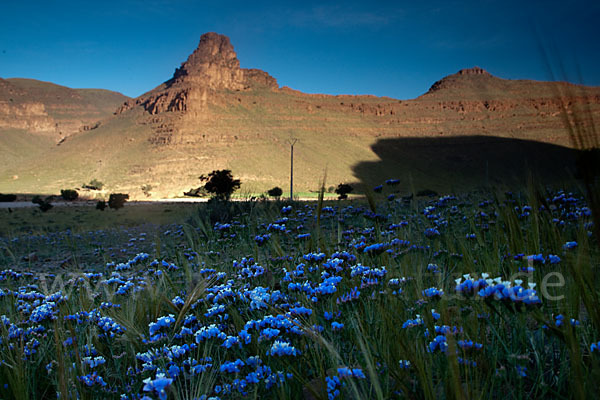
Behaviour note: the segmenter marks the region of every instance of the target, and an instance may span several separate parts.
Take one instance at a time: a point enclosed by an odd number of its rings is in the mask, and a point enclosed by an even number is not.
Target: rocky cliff
[[[248,90],[258,85],[274,89],[278,88],[277,81],[266,72],[256,69],[244,69],[240,67],[240,63],[228,37],[213,32],[202,35],[198,47],[179,68],[175,70],[173,77],[157,88],[131,101],[126,102],[116,112],[121,113],[137,105],[141,105],[149,114],[159,114],[165,112],[201,111],[205,109],[210,95],[219,90],[228,90],[237,91]]]
[[[30,133],[46,136],[57,142],[75,133],[89,130],[99,126],[100,121],[113,114],[115,108],[128,98],[119,93],[106,90],[84,89],[73,89],[45,82],[28,79],[0,79],[0,129],[15,129],[24,130]]]

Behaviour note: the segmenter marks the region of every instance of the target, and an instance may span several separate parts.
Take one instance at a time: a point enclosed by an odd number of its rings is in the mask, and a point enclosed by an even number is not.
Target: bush
[[[102,211],[106,208],[106,201],[101,200],[96,203],[96,209]]]
[[[228,201],[234,191],[240,188],[242,182],[238,179],[233,179],[233,177],[230,170],[214,170],[207,176],[201,175],[199,179],[206,182],[204,186],[207,192],[213,194],[213,197],[219,200]]]
[[[104,184],[96,179],[92,179],[88,185],[84,184],[83,187],[87,189],[94,190],[102,190],[102,189],[104,186]]]
[[[39,205],[40,211],[45,212],[49,210],[53,207],[50,201],[51,201],[51,197],[47,197],[46,199],[42,199],[39,195],[33,196],[32,203]]]
[[[279,198],[283,194],[283,190],[279,187],[275,187],[267,191],[267,194],[271,197],[275,197]]]
[[[113,209],[117,210],[123,207],[125,203],[129,198],[129,194],[118,193],[114,193],[109,195],[108,206]]]
[[[0,202],[13,202],[16,200],[17,196],[13,194],[0,194]]]
[[[143,193],[146,197],[150,197],[151,195],[150,191],[152,190],[152,186],[150,184],[146,184],[141,187],[141,189]]]
[[[186,196],[195,197],[204,197],[208,195],[208,193],[204,187],[199,187],[197,188],[193,188],[186,192],[184,192],[185,197]]]
[[[353,192],[353,188],[351,185],[347,184],[339,184],[337,188],[335,189],[335,193],[338,194],[338,199],[340,200],[345,199],[347,198],[349,193]]]
[[[73,201],[77,199],[78,197],[78,193],[76,190],[68,189],[63,189],[65,190],[61,190],[61,197],[66,201]]]

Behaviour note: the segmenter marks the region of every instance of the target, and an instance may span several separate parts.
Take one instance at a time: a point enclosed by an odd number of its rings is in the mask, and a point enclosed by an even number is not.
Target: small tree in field
[[[102,211],[106,208],[106,201],[102,200],[99,200],[96,204],[96,209]]]
[[[65,189],[61,190],[61,197],[66,201],[73,201],[77,199],[79,194],[78,193],[76,190],[68,189]]]
[[[45,212],[54,207],[51,203],[51,197],[47,197],[47,198],[43,200],[40,196],[37,195],[33,197],[32,202],[32,203],[37,204],[42,212]]]
[[[353,192],[353,188],[351,185],[347,184],[339,184],[337,188],[335,189],[335,193],[338,194],[338,200],[342,200],[347,198],[349,193]]]
[[[279,198],[283,194],[283,190],[279,187],[275,187],[267,191],[267,194],[271,197]]]
[[[123,207],[125,203],[129,198],[129,194],[117,193],[113,193],[109,195],[108,206],[113,209],[117,210]]]
[[[214,170],[206,176],[202,175],[199,179],[205,183],[204,187],[208,193],[212,193],[213,197],[219,200],[228,201],[233,193],[241,187],[241,182],[238,178],[234,180],[230,170]]]

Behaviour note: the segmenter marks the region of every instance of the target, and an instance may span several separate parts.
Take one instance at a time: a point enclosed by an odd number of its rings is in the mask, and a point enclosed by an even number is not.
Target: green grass
[[[197,211],[197,205],[187,203],[181,204],[170,204],[158,203],[144,204],[126,203],[124,208],[117,210],[107,208],[103,211],[97,210],[95,204],[89,205],[57,206],[47,212],[41,212],[38,207],[28,208],[15,208],[10,212],[6,209],[0,209],[0,236],[9,237],[18,236],[24,234],[41,234],[64,231],[68,229],[75,233],[106,229],[126,227],[133,227],[145,224],[164,225],[175,223],[183,223],[193,214]]]

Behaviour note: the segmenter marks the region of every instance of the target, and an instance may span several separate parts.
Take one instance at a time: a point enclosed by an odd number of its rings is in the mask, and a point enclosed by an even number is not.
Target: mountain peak
[[[279,88],[277,81],[266,72],[256,69],[246,69],[242,68],[230,40],[227,36],[213,32],[202,34],[198,46],[182,65],[174,71],[173,77],[157,88],[138,97],[135,101],[126,102],[115,113],[120,114],[140,104],[149,114],[156,114],[175,111],[184,113],[189,111],[202,112],[215,93],[224,90],[243,91],[258,87],[265,87],[275,90]]]
[[[206,74],[209,69],[215,70],[216,69],[235,71],[240,70],[240,64],[231,42],[227,36],[212,32],[201,35],[199,44],[196,49],[181,66],[175,72],[173,80],[185,76]]]
[[[232,45],[228,37],[214,32],[210,32],[202,35],[198,46],[188,58],[175,72],[172,79],[167,82],[168,87],[178,83],[196,83],[212,89],[222,88],[233,89],[243,89],[244,74],[240,66],[239,61]]]
[[[478,67],[479,66],[475,66],[471,68],[462,69],[458,71],[456,75],[480,75],[491,76],[491,74],[482,68]]]
[[[427,93],[428,94],[434,93],[444,89],[460,89],[466,86],[478,83],[485,84],[491,81],[491,78],[496,78],[481,67],[475,66],[471,68],[462,69],[455,73],[447,76],[436,82],[432,85]]]

